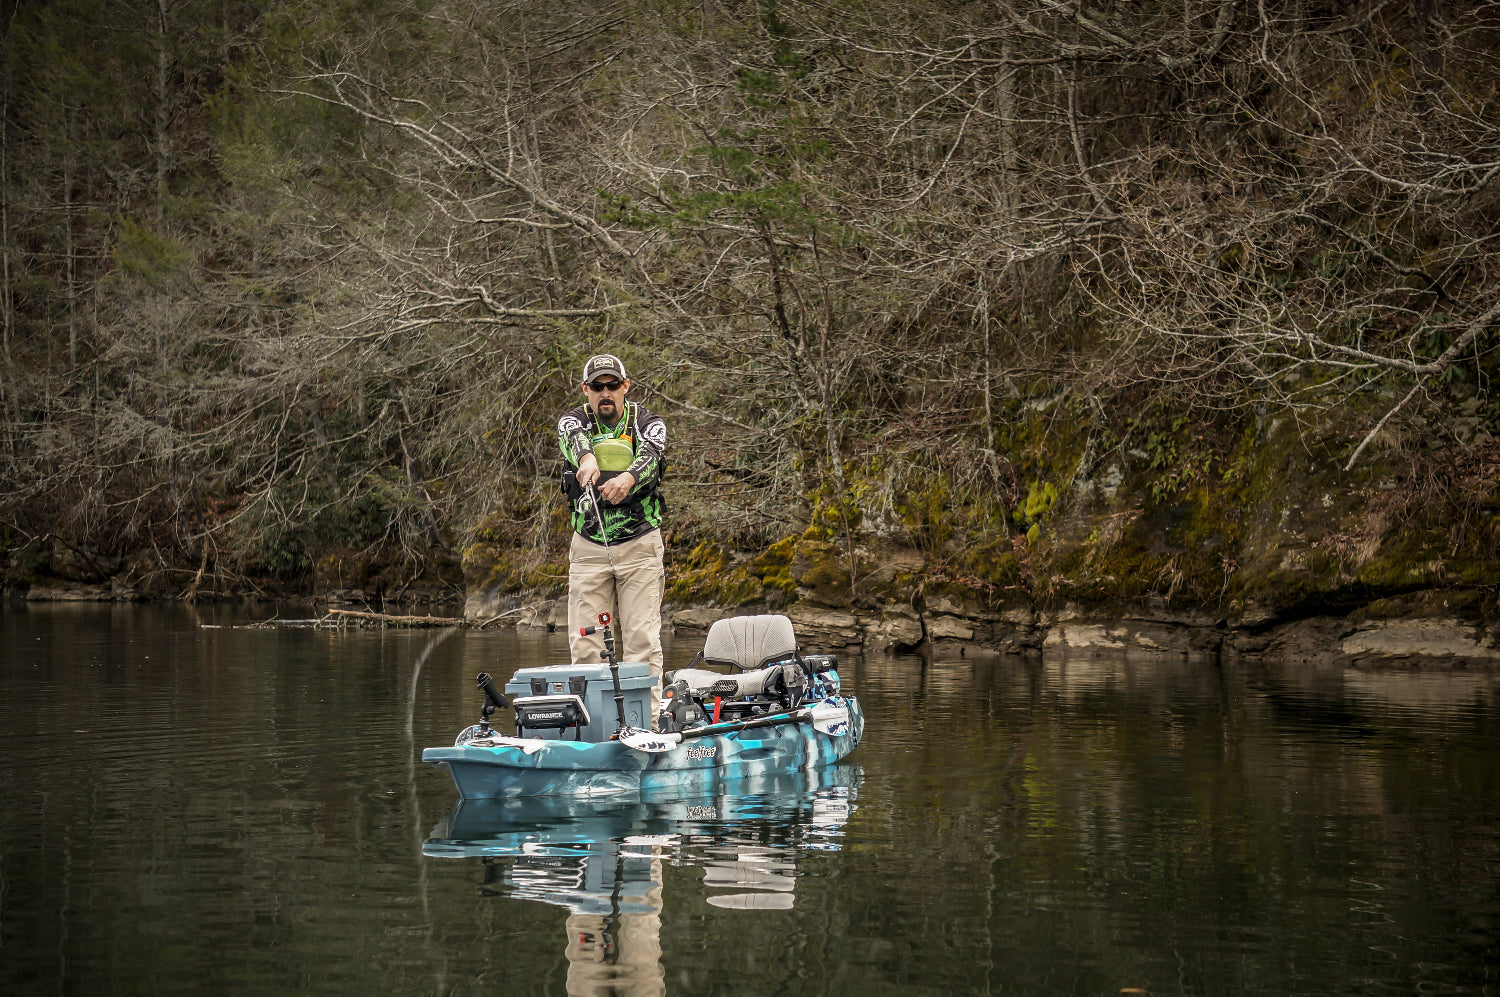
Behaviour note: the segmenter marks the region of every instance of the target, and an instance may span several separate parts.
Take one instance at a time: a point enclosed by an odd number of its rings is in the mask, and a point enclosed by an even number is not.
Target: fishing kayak
[[[668,673],[661,712],[644,724],[654,678],[644,664],[614,661],[612,636],[604,629],[608,667],[576,663],[518,670],[501,695],[487,674],[476,680],[484,696],[480,723],[461,731],[453,746],[425,748],[422,761],[447,767],[463,800],[562,795],[611,795],[672,790],[697,796],[745,778],[819,770],[849,755],[864,737],[864,717],[857,698],[842,689],[834,655],[802,655],[786,616],[760,615],[718,620],[710,629],[704,649],[689,667]],[[515,709],[516,734],[501,733],[488,724],[491,716],[500,709]]]

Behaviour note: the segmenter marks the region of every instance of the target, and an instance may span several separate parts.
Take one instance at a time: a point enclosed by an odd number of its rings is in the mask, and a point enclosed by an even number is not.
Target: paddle
[[[712,725],[674,733],[660,734],[627,727],[617,732],[616,738],[627,747],[647,753],[664,753],[695,737],[735,733],[746,730],[812,721],[815,730],[833,736],[843,736],[849,734],[849,713],[847,708],[823,702],[788,713],[757,717],[746,720]]]

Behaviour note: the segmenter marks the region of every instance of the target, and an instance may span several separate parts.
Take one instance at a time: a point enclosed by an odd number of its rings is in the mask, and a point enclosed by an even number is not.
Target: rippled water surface
[[[0,993],[655,994],[1377,994],[1500,993],[1500,676],[1449,672],[1379,673],[1124,657],[1018,659],[944,648],[934,657],[844,657],[841,672],[867,713],[867,739],[846,763],[818,776],[742,784],[710,798],[460,804],[446,772],[418,762],[421,747],[447,743],[479,713],[473,675],[566,660],[563,634],[243,628],[247,611],[174,607],[10,606],[0,616]],[[683,635],[669,642],[669,666],[686,664],[700,643]]]

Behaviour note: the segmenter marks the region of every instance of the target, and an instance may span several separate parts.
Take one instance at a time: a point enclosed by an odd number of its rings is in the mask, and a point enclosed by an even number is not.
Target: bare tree
[[[965,515],[1003,546],[1029,479],[1078,477],[1140,430],[1142,397],[1203,418],[1234,419],[1252,406],[1361,407],[1345,466],[1455,374],[1491,362],[1496,308],[1494,209],[1499,168],[1493,14],[1472,5],[1204,0],[1165,7],[1041,0],[853,5],[810,2],[675,4],[439,1],[348,24],[273,4],[252,25],[261,45],[216,142],[220,202],[198,218],[172,197],[190,155],[186,59],[166,43],[180,8],[154,0],[141,14],[151,117],[129,119],[143,153],[112,174],[87,139],[102,117],[77,117],[79,146],[56,143],[65,119],[32,82],[25,145],[47,179],[8,185],[7,215],[53,224],[47,251],[78,263],[75,277],[53,268],[77,308],[66,362],[56,362],[21,314],[5,328],[10,355],[49,356],[8,398],[15,508],[66,508],[80,530],[119,526],[120,547],[162,546],[158,567],[188,559],[194,587],[279,566],[308,568],[314,547],[395,558],[409,579],[433,549],[456,549],[502,520],[544,551],[554,454],[549,425],[585,355],[606,342],[631,356],[643,392],[674,418],[673,481],[692,484],[677,521],[685,532],[754,546],[815,526],[839,537],[855,585],[864,538],[921,534],[934,559],[969,557],[947,520]],[[1024,426],[1063,398],[1086,429],[1066,446]],[[58,215],[108,217],[107,230],[57,224]]]

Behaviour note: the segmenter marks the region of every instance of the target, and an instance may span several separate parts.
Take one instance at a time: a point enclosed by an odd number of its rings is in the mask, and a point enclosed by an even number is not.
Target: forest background
[[[554,419],[577,401],[582,360],[609,349],[630,365],[633,397],[669,420],[669,603],[812,610],[887,647],[947,636],[1025,640],[1049,612],[1251,632],[1310,617],[1461,618],[1493,649],[1500,577],[1500,403],[1493,392],[1500,279],[1500,5],[1439,0],[991,0],[985,3],[445,0],[10,0],[5,9],[0,129],[0,531],[7,591],[135,598],[356,592],[374,606],[446,594],[481,615],[561,591],[566,553]]]

